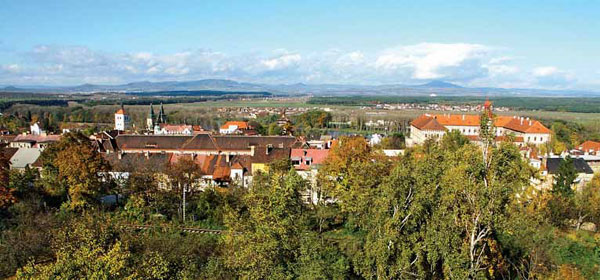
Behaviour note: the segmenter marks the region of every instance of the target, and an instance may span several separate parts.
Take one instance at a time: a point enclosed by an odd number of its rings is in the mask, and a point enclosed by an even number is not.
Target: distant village
[[[126,179],[133,165],[118,164],[124,162],[152,162],[159,165],[173,164],[184,158],[191,159],[204,176],[195,186],[200,189],[209,186],[226,186],[233,184],[248,186],[252,184],[253,174],[268,171],[269,163],[286,158],[301,176],[311,182],[316,182],[319,166],[325,162],[330,151],[341,139],[333,135],[323,135],[314,139],[303,136],[292,136],[293,124],[288,114],[298,114],[309,110],[305,108],[290,110],[239,108],[232,109],[251,117],[266,114],[280,113],[276,123],[281,129],[281,135],[269,136],[260,135],[250,122],[242,120],[225,122],[218,130],[205,130],[202,126],[170,123],[168,113],[161,104],[157,108],[150,104],[145,122],[146,128],[133,130],[130,116],[123,104],[114,114],[114,128],[89,136],[89,140],[113,167],[111,176]],[[539,189],[550,188],[561,161],[568,156],[572,157],[577,176],[575,187],[582,186],[592,179],[594,172],[600,171],[600,142],[586,141],[574,149],[558,155],[543,151],[542,146],[551,140],[552,131],[536,120],[517,116],[492,116],[492,111],[498,111],[487,101],[484,105],[461,107],[432,105],[432,109],[441,110],[464,111],[477,110],[492,117],[496,131],[495,142],[511,141],[520,148],[522,155],[539,174],[531,179],[531,184]],[[435,141],[452,131],[457,131],[473,143],[481,144],[480,133],[480,115],[461,113],[424,114],[410,122],[410,133],[402,146],[408,148],[430,141]],[[42,151],[62,138],[60,134],[47,134],[38,123],[32,123],[28,132],[13,136],[5,132],[0,136],[2,154],[10,159],[10,169],[42,168],[41,157]],[[405,149],[389,149],[381,148],[382,141],[389,136],[384,133],[374,133],[363,138],[372,147],[380,149],[383,155],[397,158],[404,154]],[[393,109],[417,108],[403,104],[393,105],[384,104],[376,108]],[[318,200],[318,194],[308,189],[305,200],[314,202]]]

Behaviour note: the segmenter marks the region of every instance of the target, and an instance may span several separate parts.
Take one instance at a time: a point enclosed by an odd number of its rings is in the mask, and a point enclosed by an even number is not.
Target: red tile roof
[[[330,150],[326,149],[292,149],[291,151],[290,158],[294,159],[295,158],[300,158],[300,165],[296,165],[294,169],[301,170],[309,170],[312,165],[319,165],[324,162],[328,155]],[[310,157],[312,162],[311,166],[307,165],[305,159]]]
[[[240,121],[227,121],[223,126],[222,124],[221,129],[227,129],[231,126],[237,126],[237,128],[242,130],[246,129],[250,129],[249,128],[248,122]]]
[[[446,130],[446,128],[438,122],[434,116],[428,114],[424,114],[419,117],[411,122],[411,124],[421,130],[434,130],[441,131]]]
[[[585,142],[578,146],[578,149],[584,152],[588,152],[593,151],[591,152],[596,152],[600,151],[600,142],[592,141],[585,141]]]
[[[480,115],[456,115],[446,114],[436,115],[424,114],[411,122],[412,125],[422,130],[445,130],[445,126],[480,126]],[[494,120],[496,126],[524,133],[549,134],[552,132],[537,120],[506,116],[497,116]]]

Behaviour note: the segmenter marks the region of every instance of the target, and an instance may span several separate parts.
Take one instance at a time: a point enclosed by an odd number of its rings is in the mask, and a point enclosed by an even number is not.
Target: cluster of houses
[[[249,186],[257,172],[267,172],[271,162],[287,158],[296,171],[315,186],[319,168],[326,160],[336,139],[326,134],[319,139],[308,140],[291,136],[259,136],[246,121],[230,121],[221,126],[218,132],[205,131],[200,126],[168,124],[162,104],[157,115],[151,105],[147,120],[147,131],[144,135],[129,132],[130,119],[122,105],[115,115],[115,129],[92,135],[90,139],[97,150],[111,163],[113,177],[126,178],[142,165],[155,165],[159,170],[187,158],[194,163],[202,175],[196,187],[237,185]],[[551,186],[558,167],[566,155],[539,155],[536,147],[550,141],[552,132],[537,120],[520,117],[497,116],[493,119],[496,129],[495,139],[499,142],[509,139],[519,146],[523,155],[545,180],[531,181],[542,189]],[[407,146],[422,144],[428,139],[439,139],[451,130],[458,131],[475,143],[479,143],[480,115],[425,114],[412,121]],[[0,135],[1,153],[10,159],[11,169],[41,168],[40,153],[51,143],[60,140],[61,135],[48,135],[35,123],[27,134],[16,135]],[[580,186],[590,181],[594,173],[600,171],[600,142],[587,141],[567,153],[572,157],[578,177],[575,183]],[[374,147],[381,142],[382,136],[376,134],[365,140]],[[318,201],[318,195],[312,187],[306,194],[307,201]],[[403,150],[383,150],[384,155],[396,157],[402,154]],[[484,109],[491,113],[491,102],[485,102]],[[280,121],[283,126],[289,121],[284,115]]]

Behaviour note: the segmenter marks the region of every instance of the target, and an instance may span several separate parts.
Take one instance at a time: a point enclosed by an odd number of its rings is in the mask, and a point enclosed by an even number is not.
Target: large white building
[[[457,130],[473,141],[479,140],[480,120],[480,115],[467,115],[463,114],[459,115],[447,114],[424,114],[411,122],[410,133],[410,138],[406,140],[408,146],[422,144],[425,140],[430,138],[437,139],[441,138],[447,131]],[[502,140],[505,136],[514,135],[514,141],[518,144],[534,144],[538,145],[550,141],[551,131],[538,121],[528,118],[513,116],[495,116],[493,119],[496,132],[497,140]],[[491,111],[491,104],[488,100],[485,105],[485,110]]]

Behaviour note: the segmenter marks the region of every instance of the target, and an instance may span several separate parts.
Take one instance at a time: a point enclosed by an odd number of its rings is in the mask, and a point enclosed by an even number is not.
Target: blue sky
[[[419,83],[437,79],[473,86],[596,89],[600,88],[600,1],[19,1],[0,0],[0,85],[69,85],[85,83],[112,84],[143,80],[181,80],[211,78],[228,78],[242,81],[276,83],[347,83],[358,84]]]

